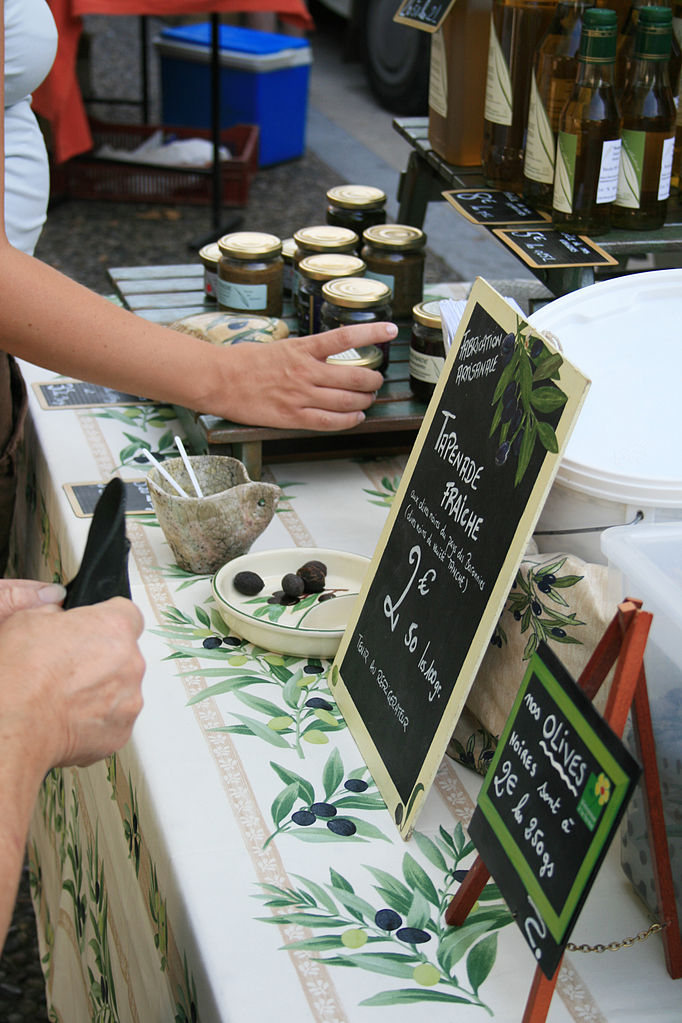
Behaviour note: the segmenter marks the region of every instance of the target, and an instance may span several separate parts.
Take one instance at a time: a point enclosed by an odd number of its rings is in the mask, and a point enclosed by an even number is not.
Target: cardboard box
[[[301,156],[304,150],[311,48],[305,39],[226,25],[219,26],[220,101],[220,123],[223,128],[236,123],[252,123],[260,128],[259,165],[266,166]],[[211,23],[202,23],[163,30],[154,42],[160,56],[161,72],[162,112],[164,123],[207,128],[212,124],[211,95]]]

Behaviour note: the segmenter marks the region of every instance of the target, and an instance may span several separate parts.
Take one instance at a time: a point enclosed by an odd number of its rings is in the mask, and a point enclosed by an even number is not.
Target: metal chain
[[[633,937],[627,937],[619,941],[613,941],[606,945],[602,944],[591,945],[585,944],[576,945],[570,942],[566,944],[566,949],[573,952],[589,953],[593,952],[598,953],[618,951],[624,948],[629,948],[640,942],[647,940],[650,936],[663,930],[665,925],[654,921],[647,930],[643,930]]]

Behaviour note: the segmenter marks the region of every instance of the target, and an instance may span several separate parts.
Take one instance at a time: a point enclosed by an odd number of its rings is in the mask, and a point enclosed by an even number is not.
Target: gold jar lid
[[[282,255],[285,262],[292,262],[296,247],[296,243],[293,237],[282,240]]]
[[[199,257],[206,267],[210,269],[217,269],[217,265],[220,257],[220,250],[217,242],[213,242],[205,245],[199,250]]]
[[[431,300],[418,303],[414,306],[412,311],[414,321],[430,328],[442,330],[442,322],[440,310],[440,304],[438,300]]]
[[[362,274],[366,268],[364,261],[358,257],[341,253],[317,253],[303,258],[299,264],[299,272],[312,280],[327,280],[349,276],[356,276]]]
[[[361,348],[355,348],[331,355],[325,360],[329,363],[364,367],[374,369],[381,365],[383,358],[383,353],[377,346],[372,345]]]
[[[407,225],[397,224],[382,224],[370,226],[363,231],[363,240],[378,248],[397,251],[415,250],[424,246],[426,239],[425,233],[418,228]]]
[[[344,308],[366,308],[382,304],[390,301],[392,295],[391,288],[383,282],[370,278],[351,277],[331,280],[322,285],[322,294],[324,298],[333,304]]]
[[[350,229],[331,225],[318,225],[300,229],[294,233],[294,239],[298,246],[304,249],[314,251],[321,251],[335,249],[354,248],[359,240],[358,235]]]
[[[329,201],[342,208],[349,209],[373,209],[381,207],[386,201],[386,194],[381,189],[371,186],[348,184],[333,187],[327,191],[326,197]]]
[[[218,242],[220,253],[238,259],[246,260],[261,257],[270,257],[280,255],[282,247],[282,241],[276,236],[271,234],[259,232],[236,232],[221,237]]]

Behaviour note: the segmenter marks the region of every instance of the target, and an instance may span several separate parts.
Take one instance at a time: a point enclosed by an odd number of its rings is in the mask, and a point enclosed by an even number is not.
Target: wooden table
[[[412,146],[406,170],[401,174],[398,195],[399,203],[398,222],[422,227],[429,202],[442,200],[444,190],[487,187],[480,167],[456,167],[448,163],[432,149],[428,137],[428,118],[402,118],[393,120],[394,129]],[[676,196],[670,199],[668,220],[662,228],[650,232],[613,230],[606,234],[593,236],[593,240],[608,253],[618,260],[619,265],[611,275],[625,274],[628,258],[651,254],[679,254],[682,261],[682,212]],[[534,269],[533,272],[557,297],[595,282],[595,270],[589,267],[574,268]]]

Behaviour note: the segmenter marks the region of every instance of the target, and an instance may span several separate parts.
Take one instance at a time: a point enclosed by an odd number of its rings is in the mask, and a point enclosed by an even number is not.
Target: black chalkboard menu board
[[[550,220],[549,216],[531,207],[516,192],[496,189],[460,189],[442,192],[443,198],[469,221],[486,226],[520,224],[526,223],[545,224]]]
[[[72,379],[59,379],[48,382],[32,384],[42,409],[78,409],[113,405],[148,404],[150,400],[138,397],[103,386]]]
[[[587,236],[568,233],[551,228],[512,228],[499,228],[493,230],[493,234],[498,238],[531,268],[550,268],[617,265],[617,260],[609,254]]]
[[[480,856],[492,875],[544,974],[552,977],[641,770],[618,738],[610,729],[550,649],[543,642],[531,660],[478,798],[477,806],[468,830]]]
[[[474,285],[456,337],[423,422],[367,576],[355,616],[341,642],[330,679],[338,704],[402,834],[407,838],[439,764],[498,619],[587,388],[587,380],[480,278]]]
[[[438,29],[456,0],[404,0],[394,16],[393,20],[397,23],[411,26],[429,32],[433,32]]]
[[[81,483],[65,484],[64,488],[72,508],[78,517],[88,517],[92,516],[98,501],[105,488],[106,484],[98,481]],[[154,513],[145,478],[124,481],[126,515]]]

